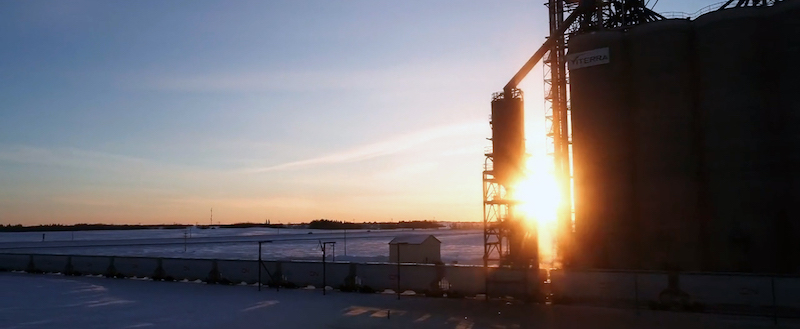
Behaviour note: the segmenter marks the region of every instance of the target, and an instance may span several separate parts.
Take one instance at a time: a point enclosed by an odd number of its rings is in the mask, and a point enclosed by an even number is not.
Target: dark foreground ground
[[[637,313],[631,310],[574,306],[530,305],[462,299],[447,299],[404,296],[398,301],[394,295],[348,293],[332,291],[323,297],[321,290],[266,290],[259,292],[252,286],[225,286],[177,282],[159,282],[119,279],[14,273],[0,273],[0,328],[303,328],[452,328],[457,329],[498,328],[781,328],[800,327],[800,320],[782,320],[775,326],[771,318],[749,317],[645,311]]]

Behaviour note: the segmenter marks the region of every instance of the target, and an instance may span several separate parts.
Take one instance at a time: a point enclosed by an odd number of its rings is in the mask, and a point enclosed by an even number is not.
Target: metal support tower
[[[571,136],[569,102],[568,73],[566,67],[566,47],[570,32],[558,33],[565,26],[564,17],[578,8],[576,1],[549,0],[548,4],[550,36],[554,40],[544,60],[545,114],[548,155],[553,157],[553,168],[560,190],[562,203],[557,212],[557,221],[558,225],[556,247],[560,260],[564,265],[569,263],[567,255],[573,230],[572,183],[571,158]]]
[[[507,218],[509,205],[501,202],[505,197],[505,190],[497,181],[494,176],[493,163],[493,149],[490,147],[485,150],[485,160],[482,178],[483,186],[484,237],[484,266],[487,267],[491,264],[498,264],[504,257],[508,251],[508,246],[507,242],[504,238],[507,234],[507,230],[503,224],[504,219]]]

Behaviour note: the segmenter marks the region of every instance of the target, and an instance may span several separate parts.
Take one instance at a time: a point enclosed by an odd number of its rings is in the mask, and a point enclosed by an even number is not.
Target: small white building
[[[441,263],[441,241],[432,235],[409,235],[396,237],[389,242],[389,258],[390,262],[397,262],[399,253],[401,263],[426,263],[430,264]]]

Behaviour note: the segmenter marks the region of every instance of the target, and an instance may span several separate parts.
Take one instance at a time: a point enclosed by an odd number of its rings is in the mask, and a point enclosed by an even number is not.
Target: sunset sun
[[[540,260],[541,264],[549,264],[553,262],[554,253],[553,249],[557,217],[557,210],[561,200],[561,194],[549,161],[544,157],[532,157],[527,160],[526,171],[526,178],[519,183],[516,190],[517,198],[520,202],[519,208],[527,224],[536,230],[538,234]]]

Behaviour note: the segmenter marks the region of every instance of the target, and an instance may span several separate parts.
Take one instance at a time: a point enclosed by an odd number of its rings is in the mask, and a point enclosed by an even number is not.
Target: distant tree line
[[[325,219],[318,219],[310,222],[307,227],[310,229],[397,229],[401,228],[422,229],[439,228],[445,226],[437,222],[424,220],[420,221],[383,222],[375,222],[355,223]]]
[[[452,222],[454,223],[450,223],[450,228],[453,229],[482,229],[483,227],[483,222]]]
[[[79,224],[70,225],[56,224],[49,224],[33,226],[24,226],[20,224],[16,224],[0,225],[0,232],[26,232],[49,231],[82,231],[105,230],[130,230],[153,229],[180,229],[188,227],[190,225],[178,224],[142,225],[114,224],[91,224],[81,223]]]
[[[380,229],[407,228],[418,229],[428,229],[444,227],[444,225],[434,221],[423,220],[421,221],[402,221],[395,223],[391,222],[387,223],[377,223]]]
[[[213,225],[213,227],[224,228],[252,228],[256,227],[263,228],[284,228],[288,225],[280,224],[275,224],[253,223],[235,223],[233,224],[225,224]],[[198,225],[197,227],[201,229],[205,229],[211,227],[208,225]]]
[[[340,221],[325,219],[318,219],[310,222],[307,227],[310,229],[360,229],[364,226],[360,223],[352,223]]]
[[[200,229],[215,228],[251,228],[255,227],[266,228],[297,228],[320,229],[425,229],[439,228],[446,226],[435,221],[422,220],[418,221],[384,222],[374,222],[356,223],[325,219],[317,219],[308,223],[292,224],[246,223],[242,223],[211,225],[197,225],[196,227]],[[0,224],[0,232],[28,232],[51,231],[83,231],[106,230],[130,230],[153,229],[184,229],[195,225],[177,224],[157,224],[153,225],[121,224],[93,224],[81,223],[72,225],[56,224],[50,224],[31,226],[24,226],[20,224]]]

